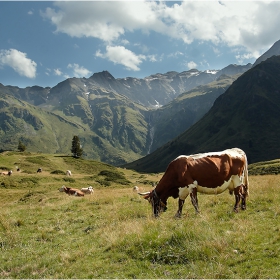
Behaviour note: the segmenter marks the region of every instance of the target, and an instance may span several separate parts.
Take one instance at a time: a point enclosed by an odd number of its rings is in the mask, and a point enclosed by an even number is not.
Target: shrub
[[[99,172],[98,176],[103,176],[105,177],[104,181],[109,181],[117,183],[124,185],[129,185],[131,182],[125,178],[125,177],[122,173],[118,172],[111,171],[107,170],[102,170],[104,171]]]

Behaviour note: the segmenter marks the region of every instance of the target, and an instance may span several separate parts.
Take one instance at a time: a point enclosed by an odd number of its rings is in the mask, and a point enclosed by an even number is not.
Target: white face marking
[[[209,188],[198,185],[197,181],[195,181],[191,184],[185,187],[179,188],[179,198],[183,200],[185,200],[188,195],[193,192],[193,188],[197,188],[197,190],[199,193],[210,194],[220,194],[226,190],[227,189],[231,190],[233,191],[236,187],[240,186],[242,182],[240,177],[237,175],[233,175],[228,181],[224,181],[224,183],[220,186],[215,187],[217,188]]]

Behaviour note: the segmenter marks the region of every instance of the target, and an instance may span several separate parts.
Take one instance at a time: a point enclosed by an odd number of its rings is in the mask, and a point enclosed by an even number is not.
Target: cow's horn
[[[147,192],[137,193],[142,196],[145,196],[151,193],[149,191]]]

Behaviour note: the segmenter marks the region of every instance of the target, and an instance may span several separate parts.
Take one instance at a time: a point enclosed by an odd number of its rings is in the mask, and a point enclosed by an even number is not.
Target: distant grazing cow
[[[248,171],[247,158],[245,152],[238,148],[233,148],[218,152],[204,153],[186,156],[182,155],[172,161],[167,168],[163,176],[153,191],[145,193],[141,193],[152,205],[154,215],[158,216],[160,212],[166,210],[167,200],[171,196],[175,198],[179,197],[178,210],[175,217],[180,217],[182,213],[182,209],[186,197],[190,194],[192,204],[198,213],[198,205],[197,192],[208,194],[220,194],[229,188],[230,194],[234,193],[235,199],[234,211],[237,212],[241,199],[241,209],[246,210],[246,198],[249,194],[248,187],[249,189]]]
[[[63,186],[63,187],[59,189],[59,191],[63,191],[63,189],[65,193],[69,195],[78,196],[84,196],[84,193],[78,189],[67,187]]]
[[[133,191],[138,193],[139,191],[139,187],[138,186],[134,186],[133,189]]]
[[[72,174],[70,170],[67,170],[66,172],[66,176],[72,176]]]
[[[94,190],[92,186],[90,186],[86,188],[81,188],[81,191],[85,194],[93,194]]]
[[[6,171],[2,172],[1,171],[1,175],[8,175],[8,172],[4,172]]]
[[[41,173],[42,172],[42,168],[39,168],[37,171],[37,173]]]
[[[13,172],[12,171],[11,169],[9,172],[8,170],[8,175],[11,176]]]

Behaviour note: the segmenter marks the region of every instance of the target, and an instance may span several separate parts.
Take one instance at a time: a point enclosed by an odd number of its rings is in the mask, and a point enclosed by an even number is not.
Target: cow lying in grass
[[[64,192],[69,195],[80,196],[84,196],[84,194],[81,190],[73,188],[62,186],[59,190],[59,191]]]
[[[2,174],[0,175],[6,175],[11,176],[12,174],[12,170],[9,171],[0,173]]]
[[[86,188],[81,188],[81,191],[85,194],[91,194],[89,195],[93,194],[94,190],[92,186],[90,186]]]

